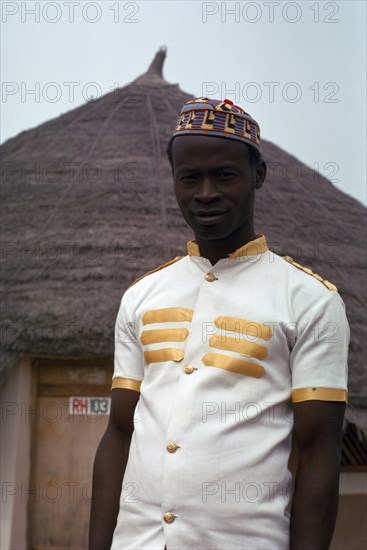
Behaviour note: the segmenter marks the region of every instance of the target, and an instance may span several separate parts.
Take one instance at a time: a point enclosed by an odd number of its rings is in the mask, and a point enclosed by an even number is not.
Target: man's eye
[[[190,183],[194,182],[197,178],[197,176],[193,175],[185,175],[180,178],[182,182],[186,183]]]
[[[235,176],[235,174],[231,172],[224,172],[224,171],[219,173],[219,177],[222,179],[227,179]]]

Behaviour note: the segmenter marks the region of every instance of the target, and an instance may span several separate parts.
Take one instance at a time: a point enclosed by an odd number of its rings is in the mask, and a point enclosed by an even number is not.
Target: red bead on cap
[[[241,111],[243,111],[242,107],[239,106],[234,104],[232,100],[226,99],[224,99],[223,102],[232,106],[240,110]]]

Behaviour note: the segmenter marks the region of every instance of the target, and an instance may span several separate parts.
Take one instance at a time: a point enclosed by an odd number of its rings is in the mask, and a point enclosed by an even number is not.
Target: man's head
[[[254,190],[261,187],[266,175],[266,167],[259,150],[259,131],[257,123],[244,111],[227,100],[223,102],[200,98],[183,106],[177,126],[168,146],[167,153],[172,167],[177,200],[184,217],[193,230],[198,241],[221,241],[242,243],[253,231]]]

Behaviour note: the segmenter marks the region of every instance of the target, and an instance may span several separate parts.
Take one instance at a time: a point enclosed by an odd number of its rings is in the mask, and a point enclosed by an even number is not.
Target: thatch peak
[[[167,49],[166,46],[161,46],[157,53],[155,55],[146,73],[142,75],[135,80],[135,83],[142,84],[168,84],[163,77],[163,66],[166,56]]]
[[[147,74],[155,74],[163,78],[163,72],[162,72],[167,50],[166,46],[161,46],[161,47],[155,55],[155,56],[147,72]]]

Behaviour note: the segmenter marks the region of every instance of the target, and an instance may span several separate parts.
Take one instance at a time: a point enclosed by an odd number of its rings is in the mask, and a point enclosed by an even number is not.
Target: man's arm
[[[89,536],[89,550],[110,550],[113,534],[116,524],[119,507],[119,500],[123,478],[125,471],[134,424],[133,419],[134,412],[140,393],[133,390],[116,388],[112,390],[110,419],[107,429],[98,448],[94,464],[92,501]]]
[[[342,428],[345,409],[345,404],[340,402],[310,401],[306,401],[293,404],[294,410],[294,434],[298,445],[299,455],[298,467],[296,475],[291,514],[290,541],[290,550],[327,550],[331,542],[337,514],[339,491],[339,478]]]

